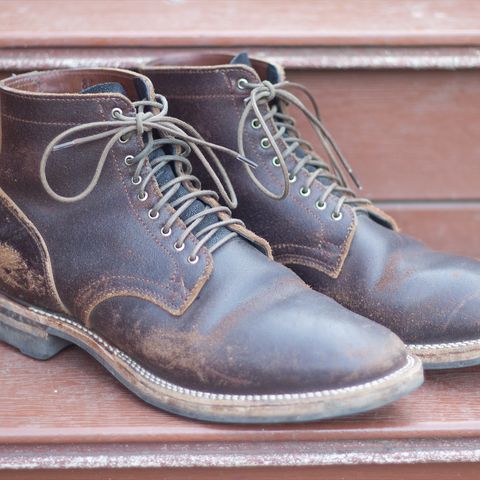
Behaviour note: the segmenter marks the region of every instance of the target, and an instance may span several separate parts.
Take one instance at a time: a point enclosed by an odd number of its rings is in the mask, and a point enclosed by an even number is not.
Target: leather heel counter
[[[66,309],[59,297],[54,285],[48,253],[39,233],[31,223],[4,192],[0,190],[0,291],[20,300],[55,311],[66,312]]]

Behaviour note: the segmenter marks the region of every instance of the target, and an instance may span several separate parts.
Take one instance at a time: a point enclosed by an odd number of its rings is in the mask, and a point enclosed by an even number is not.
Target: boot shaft
[[[315,180],[307,196],[303,188],[309,177],[309,172],[303,168],[290,179],[289,187],[292,192],[281,202],[265,196],[252,179],[252,175],[270,192],[280,197],[285,187],[285,173],[280,166],[276,152],[266,135],[265,129],[259,127],[258,115],[252,110],[242,119],[251,91],[245,84],[277,83],[285,80],[283,69],[279,66],[257,59],[248,59],[249,65],[232,62],[232,55],[207,54],[195,56],[191,54],[163,56],[157,66],[145,66],[141,71],[149,77],[156,86],[161,86],[172,101],[172,113],[195,126],[204,137],[232,148],[237,148],[260,166],[251,173],[242,165],[233,163],[222,157],[232,179],[239,198],[239,204],[236,214],[251,228],[270,242],[276,260],[286,264],[294,264],[312,267],[332,278],[338,277],[354,236],[357,220],[354,210],[348,205],[343,205],[340,217],[335,215],[338,197],[328,194],[328,185]],[[258,109],[268,128],[276,137],[278,148],[283,151],[289,148],[284,139],[278,135],[278,129],[267,102],[259,102]],[[287,170],[292,171],[299,161],[294,151],[285,157]],[[286,223],[278,220],[282,218],[291,218],[296,220]],[[234,57],[233,62],[246,60],[240,56]],[[199,171],[202,182],[208,182],[207,178]],[[315,235],[304,236],[309,231],[315,231]],[[177,66],[189,63],[197,66]],[[319,223],[325,226],[318,230]]]
[[[2,149],[0,159],[0,188],[2,213],[7,220],[0,230],[3,255],[9,259],[2,271],[0,289],[34,304],[57,311],[67,312],[87,323],[92,309],[100,301],[123,292],[148,300],[174,315],[181,315],[194,300],[211,274],[214,263],[209,244],[199,240],[167,200],[173,201],[186,212],[181,197],[189,193],[176,179],[172,169],[166,180],[175,193],[157,184],[148,161],[140,169],[128,162],[146,147],[142,134],[136,131],[135,122],[146,120],[133,102],[143,100],[155,102],[152,84],[142,75],[115,69],[94,69],[35,73],[5,79],[0,86],[0,98],[2,106]],[[132,124],[133,133],[115,140],[108,151],[103,168],[92,190],[86,190],[98,168],[103,149],[113,134],[100,140],[68,144],[73,140],[111,130],[117,112]],[[125,93],[100,92],[92,93],[91,86],[117,83]],[[202,219],[200,211],[208,205],[198,203],[197,194],[190,193],[189,208]],[[218,240],[218,227],[200,224],[212,240],[225,242],[225,236]],[[42,158],[47,147],[56,136],[58,141],[51,147],[44,165],[44,173],[51,193],[42,179]],[[265,244],[233,221],[228,228],[234,228],[254,242]],[[82,130],[62,138],[57,136],[76,127]],[[213,198],[206,198],[211,207],[217,205]],[[187,172],[186,182],[195,181]],[[92,124],[92,128],[83,129],[85,124]],[[227,240],[234,234],[227,230]]]

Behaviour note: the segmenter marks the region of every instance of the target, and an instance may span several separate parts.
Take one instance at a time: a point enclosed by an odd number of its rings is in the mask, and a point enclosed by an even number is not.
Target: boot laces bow
[[[318,106],[315,99],[305,87],[297,83],[285,81],[274,84],[267,80],[259,83],[243,82],[241,88],[250,90],[249,96],[245,100],[245,107],[240,119],[237,137],[240,155],[245,155],[244,135],[247,118],[253,113],[257,122],[255,128],[262,128],[266,136],[262,141],[265,147],[271,146],[275,153],[274,164],[281,168],[284,184],[282,193],[278,194],[271,191],[255,176],[251,168],[246,164],[247,171],[254,184],[268,197],[279,200],[286,198],[289,194],[290,184],[294,182],[298,173],[306,166],[309,173],[305,184],[301,189],[302,195],[309,195],[311,186],[316,179],[326,179],[329,184],[322,196],[317,200],[316,205],[324,205],[329,195],[336,193],[339,198],[333,214],[337,218],[341,216],[340,210],[345,203],[360,209],[371,202],[367,199],[359,198],[350,187],[346,174],[357,188],[361,188],[352,168],[321,120]],[[303,113],[310,123],[327,155],[328,161],[324,161],[315,153],[312,145],[301,137],[294,118],[285,112],[291,104]],[[313,108],[313,113],[291,90],[296,88],[306,95]],[[303,156],[296,156],[296,161],[290,172],[286,160],[299,149],[303,149]]]
[[[221,151],[253,168],[257,165],[233,150],[208,142],[190,125],[176,118],[168,116],[168,102],[163,95],[155,95],[155,100],[146,100],[131,102],[135,109],[135,115],[125,115],[120,108],[113,108],[111,120],[92,122],[72,127],[57,135],[46,147],[40,163],[40,174],[41,182],[48,195],[59,202],[72,203],[85,199],[97,186],[109,154],[117,141],[126,142],[135,135],[144,140],[144,148],[135,155],[127,155],[124,160],[128,167],[136,167],[131,182],[139,187],[138,200],[145,201],[148,196],[146,188],[158,172],[168,164],[172,162],[176,174],[173,179],[158,187],[162,195],[150,209],[148,215],[150,219],[155,220],[166,203],[170,203],[176,210],[161,229],[163,236],[169,236],[174,222],[197,200],[206,200],[206,208],[184,220],[187,227],[175,244],[176,250],[183,250],[185,238],[196,229],[195,234],[200,240],[188,258],[191,263],[198,261],[198,252],[221,228],[235,224],[244,225],[240,220],[231,218],[231,209],[237,206],[236,194],[226,171],[213,150]],[[46,173],[48,162],[53,152],[97,141],[105,138],[109,138],[99,158],[94,174],[86,188],[75,196],[63,196],[56,192],[49,183]],[[227,206],[211,206],[208,202],[208,197],[218,200],[220,195],[211,190],[202,190],[199,179],[192,174],[192,166],[188,158],[192,151],[202,163],[212,178]],[[237,234],[231,231],[209,247],[211,253]],[[62,142],[66,138],[87,130],[101,129],[104,131]],[[216,215],[215,221],[205,226],[199,224],[210,215]],[[187,193],[178,195],[182,185],[187,188]],[[146,164],[150,167],[142,179],[141,173],[145,171]],[[170,147],[169,154],[165,153],[165,147]],[[153,132],[158,132],[156,138]],[[212,165],[216,167],[218,175]]]

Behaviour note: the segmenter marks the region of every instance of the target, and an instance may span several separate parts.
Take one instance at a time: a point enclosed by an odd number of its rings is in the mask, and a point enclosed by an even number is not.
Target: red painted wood
[[[117,469],[99,470],[72,470],[24,471],[18,472],[12,471],[0,472],[0,480],[30,480],[34,479],[55,480],[110,480],[238,480],[348,480],[450,480],[454,479],[463,480],[478,480],[479,464],[436,464],[355,466],[276,468],[268,467],[233,469],[229,468],[175,469],[136,469],[121,470]]]
[[[473,472],[478,471],[467,462],[479,459],[480,437],[480,368],[427,373],[426,384],[413,394],[391,405],[370,413],[329,421],[293,425],[249,426],[207,424],[185,419],[159,411],[143,403],[124,388],[88,355],[75,348],[70,348],[48,362],[32,361],[6,345],[0,344],[0,479],[30,478],[83,478],[78,469],[95,468],[90,478],[153,478],[161,472],[164,478],[216,478],[228,472],[235,478],[314,478],[321,473],[335,479],[354,472],[359,479],[408,478],[428,479],[428,471],[440,480],[449,479],[447,472],[461,471],[464,479],[474,479]],[[2,472],[1,467],[14,464],[17,469],[41,465],[60,468],[54,472]],[[436,463],[465,461],[462,466]],[[418,462],[418,468],[400,464]],[[303,465],[318,465],[314,468],[297,468]],[[139,466],[149,467],[144,476]],[[185,470],[187,464],[198,468]],[[258,468],[244,469],[249,464]],[[222,465],[238,468],[222,469]]]
[[[397,204],[379,204],[391,215],[395,218],[402,231],[423,241],[433,249],[450,253],[469,256],[480,259],[480,204],[462,203],[458,204],[452,203],[412,204],[399,203]]]
[[[48,362],[35,361],[24,356],[8,346],[0,343],[0,445],[114,443],[159,442],[165,443],[178,442],[204,443],[209,442],[240,442],[366,440],[426,438],[435,437],[443,438],[480,437],[480,369],[476,368],[428,373],[426,385],[413,394],[391,405],[370,413],[335,420],[302,424],[259,426],[236,426],[196,422],[163,412],[145,404],[124,388],[96,362],[77,348],[70,348]],[[459,390],[463,392],[462,399],[458,395]]]
[[[480,74],[479,70],[441,71],[377,71],[355,70],[341,71],[295,71],[290,72],[290,78],[307,86],[317,99],[324,122],[351,164],[364,187],[363,195],[378,200],[407,199],[418,200],[466,199],[480,201],[480,113],[477,107],[477,100],[480,96]],[[299,117],[302,129],[311,138],[311,128]]]
[[[27,0],[17,1],[1,0],[0,5],[0,46],[124,46],[287,45],[293,46],[332,45],[472,45],[480,44],[480,3],[473,0],[344,0],[299,0],[292,2],[245,0],[234,2],[227,0],[191,0],[158,2],[151,0],[83,0],[79,2],[66,2],[62,0]]]

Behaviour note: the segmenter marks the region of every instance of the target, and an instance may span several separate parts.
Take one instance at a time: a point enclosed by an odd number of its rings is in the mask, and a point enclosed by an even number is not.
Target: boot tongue
[[[230,64],[241,64],[246,65],[250,67],[252,66],[250,59],[247,52],[241,52],[234,56],[230,62]]]
[[[106,93],[118,93],[127,96],[126,92],[124,88],[120,83],[116,82],[108,82],[106,83],[102,83],[91,86],[84,89],[79,92],[83,94]]]
[[[108,82],[94,85],[84,89],[79,93],[83,94],[106,93],[119,93],[126,96],[126,91],[120,83],[116,82]],[[171,164],[167,164],[156,173],[156,177],[157,183],[161,186],[174,179],[176,175]],[[199,200],[195,200],[180,216],[184,221],[208,207],[206,204]],[[231,232],[224,227],[216,231],[206,244],[207,247],[212,246],[219,240]],[[209,225],[217,222],[220,219],[215,215],[207,215],[194,231],[199,231]],[[170,200],[174,201],[189,193],[189,192],[182,184]],[[151,160],[166,153],[163,149],[157,149],[151,156]]]
[[[266,76],[263,80],[267,80],[273,83],[278,83],[281,79],[281,74],[277,68],[274,64],[267,63]],[[247,52],[240,52],[231,59],[230,64],[236,64],[245,65],[250,67],[255,68],[253,65]]]

